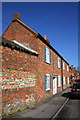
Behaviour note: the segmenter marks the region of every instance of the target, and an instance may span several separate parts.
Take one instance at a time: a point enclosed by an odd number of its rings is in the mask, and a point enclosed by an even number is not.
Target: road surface
[[[80,118],[80,99],[70,99],[64,107],[60,112],[57,117],[56,115],[56,118]]]

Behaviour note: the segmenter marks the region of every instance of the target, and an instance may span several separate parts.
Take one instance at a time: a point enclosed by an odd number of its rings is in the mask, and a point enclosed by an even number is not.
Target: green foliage
[[[20,108],[19,110],[18,108],[17,112],[21,112]]]

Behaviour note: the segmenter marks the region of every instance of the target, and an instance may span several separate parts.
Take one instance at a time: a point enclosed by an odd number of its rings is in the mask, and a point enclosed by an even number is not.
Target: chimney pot
[[[44,38],[47,42],[48,43],[50,44],[50,42],[47,38],[46,40],[46,35],[44,35]]]
[[[46,40],[46,35],[44,35],[44,39]]]
[[[18,13],[14,13],[12,17],[12,20],[16,20],[19,19],[20,21],[20,16],[22,16]]]

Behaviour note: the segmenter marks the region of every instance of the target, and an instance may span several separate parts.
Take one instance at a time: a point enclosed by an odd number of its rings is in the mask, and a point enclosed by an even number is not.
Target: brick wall
[[[70,82],[70,77],[71,73],[70,72],[69,65],[63,61],[64,63],[64,68],[66,69],[63,69],[63,75],[65,78],[65,83],[63,87],[64,89],[69,86],[68,79],[69,76],[69,80]],[[67,65],[68,67],[69,70],[67,70]]]
[[[39,39],[37,37],[38,47],[37,45],[38,49],[37,50],[39,54],[38,59],[38,72],[37,70],[38,74],[37,86],[39,90],[38,93],[38,98],[39,96],[38,100],[41,99],[39,100],[43,100],[43,99],[48,97],[52,95],[52,89],[48,91],[45,92],[44,89],[44,83],[45,85],[44,80],[44,74],[51,74],[49,75],[53,74],[53,59],[52,61],[53,57],[53,54],[50,55],[52,55],[51,58],[51,62],[52,60],[51,64],[49,64],[45,62],[44,61],[44,46],[46,46],[49,50],[50,48]],[[51,51],[52,53],[52,50]]]
[[[62,70],[57,67],[57,58],[60,57],[41,40],[37,37],[37,34],[31,31],[22,24],[17,21],[12,21],[6,30],[3,34],[3,38],[7,39],[8,40],[13,41],[15,40],[32,49],[38,52],[39,54],[38,56],[32,55],[28,53],[22,52],[18,50],[9,48],[10,47],[4,46],[3,49],[2,57],[3,55],[2,64],[2,72],[3,82],[2,80],[3,88],[2,98],[3,100],[3,112],[4,116],[6,114],[13,113],[19,109],[23,109],[29,104],[34,104],[34,102],[39,102],[50,96],[52,96],[53,92],[53,79],[52,82],[52,87],[50,90],[46,91],[44,91],[44,74],[50,74],[50,75],[54,73],[54,74],[62,76],[60,75],[62,75],[61,71]],[[51,64],[44,62],[44,46],[46,46],[51,52]],[[69,75],[67,71],[66,71],[63,73],[65,77],[69,76]],[[58,92],[62,90],[62,86],[58,88]]]
[[[37,47],[36,34],[35,34],[29,30],[21,24],[19,22],[15,21],[11,22],[11,23],[3,34],[3,38],[7,38],[6,39],[11,41],[16,40],[26,46],[32,48],[32,49],[37,51]]]
[[[19,109],[23,109],[27,107],[27,105],[32,103],[32,104],[36,101],[35,97],[36,99],[36,95],[34,91],[34,90],[36,86],[37,74],[37,56],[31,55],[14,49],[13,51],[12,49],[7,47],[6,45],[4,48],[3,46],[2,59],[3,57],[2,64],[2,87],[3,91],[2,92],[3,108],[3,115],[11,113],[13,113]]]
[[[2,117],[2,88],[1,90],[2,84],[2,46],[0,46],[0,120]]]

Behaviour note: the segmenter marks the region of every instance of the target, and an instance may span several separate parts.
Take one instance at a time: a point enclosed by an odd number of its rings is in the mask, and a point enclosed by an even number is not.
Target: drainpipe
[[[63,63],[61,58],[61,77],[62,83],[61,81],[62,85],[62,92],[63,90]]]

